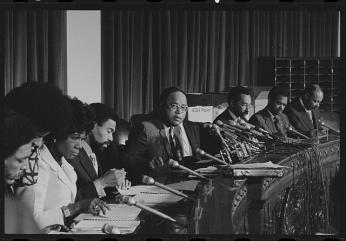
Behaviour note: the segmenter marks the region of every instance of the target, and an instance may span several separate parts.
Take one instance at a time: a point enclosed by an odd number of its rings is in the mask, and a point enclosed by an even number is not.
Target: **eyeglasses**
[[[178,110],[183,113],[187,112],[188,108],[188,106],[186,105],[170,104],[169,106],[168,104],[168,108],[173,111],[177,111]]]

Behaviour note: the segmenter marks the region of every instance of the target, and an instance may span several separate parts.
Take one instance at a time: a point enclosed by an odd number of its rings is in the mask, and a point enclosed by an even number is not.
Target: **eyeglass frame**
[[[188,110],[188,105],[181,105],[173,103],[169,105],[167,105],[167,106],[169,110],[174,111],[178,111],[179,109],[179,112],[184,113],[186,113]]]

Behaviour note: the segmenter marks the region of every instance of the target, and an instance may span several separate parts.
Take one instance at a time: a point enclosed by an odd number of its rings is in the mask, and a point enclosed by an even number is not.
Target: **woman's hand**
[[[103,201],[97,198],[93,198],[95,199],[91,199],[90,202],[88,206],[87,212],[91,213],[95,215],[99,215],[101,211],[104,214],[106,214],[107,210],[110,210],[110,207]]]

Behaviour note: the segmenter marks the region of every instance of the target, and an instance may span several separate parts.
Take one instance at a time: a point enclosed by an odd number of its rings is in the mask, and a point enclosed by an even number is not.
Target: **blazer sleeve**
[[[303,127],[299,118],[299,115],[296,110],[290,107],[286,107],[284,112],[288,118],[288,119],[290,123],[296,130],[300,131],[300,132],[304,130],[304,127]]]
[[[146,155],[147,150],[149,141],[148,136],[146,129],[142,122],[134,127],[131,132],[128,139],[127,143],[127,147],[124,156],[124,166],[128,173],[128,177],[132,182],[136,183],[138,178],[139,173],[145,173],[148,169],[148,165],[149,161]]]
[[[64,219],[61,207],[45,210],[44,207],[45,202],[48,188],[49,180],[50,167],[45,163],[41,161],[38,162],[39,166],[38,181],[33,187],[34,193],[34,217],[40,229],[44,228],[51,225],[58,224],[64,225]]]
[[[99,198],[101,197],[98,192],[94,183],[95,182],[89,181],[91,182],[86,183],[82,186],[78,186],[77,184],[77,190],[76,201],[82,200],[85,199],[94,198],[98,197]]]
[[[257,127],[264,128],[262,129],[267,129],[262,123],[264,122],[263,118],[260,118],[260,116],[255,114],[254,115],[253,114],[249,120],[249,123],[255,125]]]

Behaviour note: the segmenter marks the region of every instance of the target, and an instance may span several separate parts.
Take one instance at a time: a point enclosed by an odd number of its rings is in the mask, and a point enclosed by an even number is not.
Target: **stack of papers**
[[[139,226],[140,222],[139,220],[116,221],[91,220],[81,220],[73,229],[73,233],[76,234],[99,234],[103,233],[102,228],[104,225],[106,223],[119,229],[121,235],[122,234],[126,234],[133,233],[136,229]]]
[[[113,226],[119,229],[121,234],[133,233],[140,223],[140,221],[136,219],[141,211],[142,210],[134,206],[129,206],[125,204],[108,204],[111,210],[107,211],[104,215],[102,212],[99,216],[95,216],[89,213],[83,213],[79,215],[74,219],[78,222],[73,229],[74,233],[102,233],[102,228],[104,224],[108,224]]]

